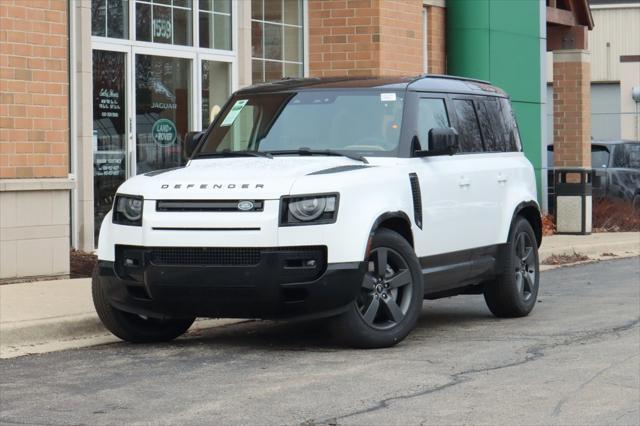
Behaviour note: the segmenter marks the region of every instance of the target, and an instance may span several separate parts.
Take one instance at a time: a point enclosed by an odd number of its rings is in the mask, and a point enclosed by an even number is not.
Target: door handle
[[[459,188],[460,187],[469,187],[471,183],[470,179],[465,177],[461,177],[458,181]]]
[[[501,173],[499,173],[497,178],[497,182],[500,183],[506,183],[508,181],[508,177],[505,175]]]

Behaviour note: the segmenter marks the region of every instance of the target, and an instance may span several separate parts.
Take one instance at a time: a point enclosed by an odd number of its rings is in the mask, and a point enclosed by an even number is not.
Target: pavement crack
[[[545,356],[545,351],[552,350],[556,348],[569,346],[600,338],[602,336],[615,334],[615,337],[619,337],[619,333],[632,329],[640,323],[640,318],[636,318],[621,325],[592,331],[585,333],[575,333],[558,342],[546,344],[542,344],[529,346],[523,359],[500,365],[469,369],[450,375],[450,380],[444,384],[401,395],[394,396],[376,401],[369,407],[349,412],[338,416],[325,418],[320,420],[309,419],[299,424],[302,426],[325,425],[338,425],[339,420],[373,412],[389,407],[391,403],[420,397],[441,391],[465,382],[471,379],[471,375],[505,369],[521,365],[535,361]]]
[[[606,367],[600,370],[595,374],[593,375],[587,380],[580,384],[580,386],[568,395],[561,399],[555,407],[552,413],[554,417],[558,416],[562,410],[563,406],[568,402],[570,398],[580,392],[588,385],[596,379],[611,369],[625,363],[629,360],[635,357],[640,356],[640,354],[634,354],[626,358],[621,361],[616,361],[611,363]]]

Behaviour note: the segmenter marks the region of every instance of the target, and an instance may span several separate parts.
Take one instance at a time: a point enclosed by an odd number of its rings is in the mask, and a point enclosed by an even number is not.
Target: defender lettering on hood
[[[177,189],[265,189],[263,184],[203,184],[176,184],[172,185],[168,184],[161,185],[161,189],[170,189],[168,188]]]

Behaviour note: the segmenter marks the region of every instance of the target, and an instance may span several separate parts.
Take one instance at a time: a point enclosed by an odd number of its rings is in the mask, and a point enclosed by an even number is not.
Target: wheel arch
[[[412,248],[414,245],[414,239],[412,229],[411,221],[408,215],[402,211],[396,211],[392,212],[387,212],[382,214],[375,220],[370,232],[370,240],[376,230],[383,228],[391,230],[399,234],[408,241]],[[367,254],[369,251],[369,243],[367,246]]]
[[[518,204],[515,209],[511,221],[510,229],[512,229],[515,222],[518,217],[524,217],[530,224],[534,231],[538,247],[540,247],[542,242],[542,221],[540,209],[537,203],[533,201],[528,201]]]

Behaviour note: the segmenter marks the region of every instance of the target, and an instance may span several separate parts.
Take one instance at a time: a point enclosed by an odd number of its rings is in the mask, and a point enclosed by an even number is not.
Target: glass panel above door
[[[199,18],[200,47],[224,50],[232,50],[231,39],[231,0],[200,0],[199,7],[200,7]]]
[[[193,46],[192,35],[192,0],[136,0],[136,40],[159,43]]]
[[[95,241],[97,242],[99,228],[104,217],[111,208],[116,190],[126,178],[127,161],[126,150],[126,124],[127,120],[126,101],[126,53],[94,50],[93,55],[93,155],[94,177],[94,213]]]
[[[206,129],[210,123],[221,109],[226,101],[230,94],[230,64],[225,62],[209,61],[202,60],[202,128]]]
[[[136,138],[136,165],[138,174],[160,169],[175,167],[185,164],[186,160],[182,153],[182,141],[189,130],[190,110],[190,74],[191,60],[148,55],[136,55],[135,62]]]
[[[129,37],[128,32],[129,0],[92,0],[91,4],[92,24],[91,28],[93,36],[107,37],[114,38],[125,39]]]

